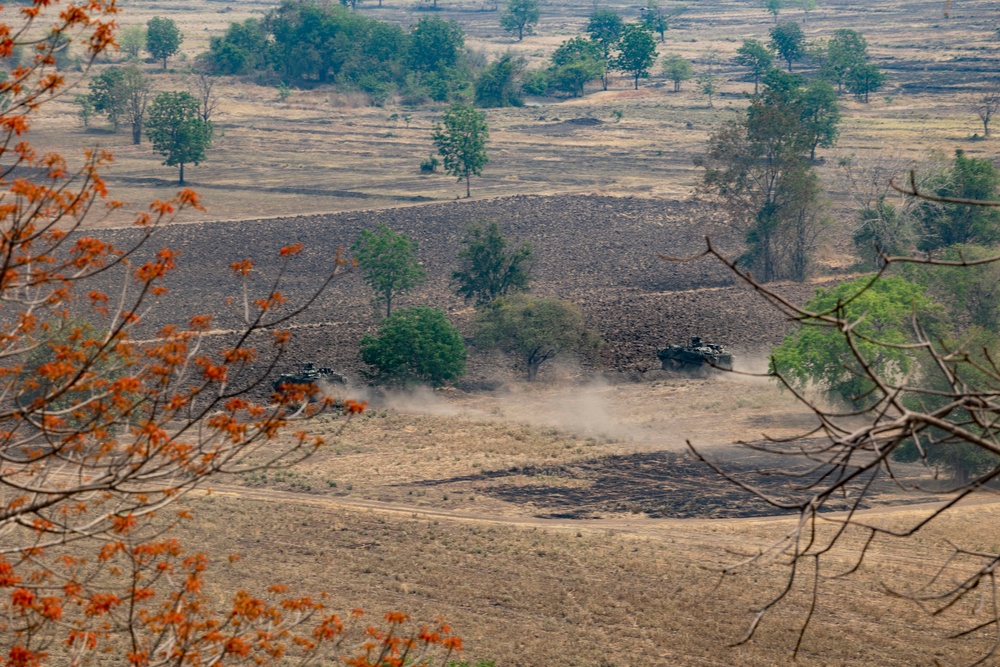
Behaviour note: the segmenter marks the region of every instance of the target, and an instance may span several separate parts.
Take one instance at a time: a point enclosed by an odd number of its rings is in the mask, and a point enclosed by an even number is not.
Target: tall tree
[[[200,71],[195,77],[193,86],[200,105],[200,114],[203,121],[210,122],[212,116],[219,103],[219,98],[215,88],[217,83],[217,78],[204,71]]]
[[[533,258],[533,251],[530,243],[526,242],[515,248],[509,248],[498,224],[494,222],[484,228],[477,224],[468,229],[463,241],[464,245],[458,256],[460,268],[452,274],[452,279],[458,286],[457,293],[467,300],[473,300],[477,306],[486,306],[509,293],[528,290]]]
[[[154,149],[165,157],[164,165],[179,167],[179,184],[184,185],[184,169],[186,164],[199,165],[205,158],[205,154],[212,142],[213,128],[211,122],[206,122],[201,118],[199,102],[188,92],[164,92],[157,96],[150,107],[147,125],[147,134],[152,142]]]
[[[426,274],[416,255],[418,248],[417,242],[409,239],[405,234],[395,232],[382,221],[374,230],[362,230],[357,240],[351,248],[361,270],[364,280],[374,291],[374,303],[377,308],[385,304],[387,318],[391,317],[393,305],[398,297],[411,291],[415,287],[425,282]]]
[[[836,92],[829,82],[818,80],[810,82],[798,96],[798,103],[800,107],[800,118],[802,125],[802,132],[806,134],[810,150],[810,159],[815,160],[817,147],[828,147],[833,146],[839,135],[839,125],[841,118]]]
[[[146,47],[146,26],[134,25],[121,30],[118,37],[119,47],[122,53],[124,53],[128,59],[133,60],[138,59],[140,54]]]
[[[842,91],[849,80],[854,69],[864,65],[868,60],[867,41],[860,32],[848,29],[837,29],[821,51],[821,58],[820,75],[837,84],[838,91]]]
[[[662,73],[673,82],[673,88],[674,92],[680,92],[682,82],[689,80],[693,77],[693,69],[692,62],[676,54],[671,54],[664,58],[662,65]]]
[[[168,18],[154,17],[147,22],[146,31],[146,49],[152,57],[163,61],[163,69],[166,69],[168,58],[177,53],[184,37],[174,21]]]
[[[825,220],[820,198],[821,188],[808,157],[815,136],[803,121],[804,103],[800,77],[773,69],[765,79],[763,94],[754,99],[744,118],[725,122],[712,133],[706,162],[705,185],[728,211],[734,224],[743,232],[747,250],[740,261],[762,281],[769,282],[779,278],[806,279],[809,262]]]
[[[505,31],[518,34],[518,41],[522,41],[525,33],[531,34],[540,17],[539,0],[508,0],[506,7],[500,18],[500,25]]]
[[[89,83],[89,89],[88,98],[95,112],[105,115],[116,133],[119,129],[120,125],[128,110],[128,97],[125,82],[125,69],[120,67],[113,67],[104,70]]]
[[[605,91],[608,86],[608,68],[610,67],[611,55],[617,44],[622,33],[624,24],[621,15],[611,9],[597,9],[589,19],[586,31],[593,42],[597,44],[600,51],[602,64],[604,68],[602,75],[602,83]]]
[[[773,66],[774,54],[768,47],[758,40],[747,38],[737,50],[737,55],[734,60],[739,65],[748,68],[755,85],[754,92],[755,97],[759,92],[759,81]]]
[[[655,38],[642,24],[626,24],[623,29],[617,45],[618,51],[617,55],[612,59],[611,64],[614,68],[630,74],[634,80],[634,87],[637,91],[640,78],[645,78],[649,76],[649,69],[655,63],[657,55]]]
[[[480,175],[488,160],[486,148],[489,132],[485,114],[477,111],[470,105],[456,103],[444,114],[443,125],[436,125],[432,136],[433,141],[442,157],[446,172],[466,182],[467,197],[471,197],[471,175]]]
[[[885,75],[875,63],[867,62],[854,67],[849,71],[846,89],[854,95],[856,99],[863,100],[865,104],[869,103],[871,93],[876,92],[885,85]]]
[[[126,67],[124,71],[123,83],[126,97],[126,116],[131,125],[133,144],[137,145],[141,143],[147,108],[152,92],[151,82],[138,65],[133,64]]]
[[[792,72],[793,62],[802,58],[805,53],[805,37],[799,25],[793,22],[787,22],[776,25],[770,32],[771,40],[770,45],[787,64],[788,71]]]

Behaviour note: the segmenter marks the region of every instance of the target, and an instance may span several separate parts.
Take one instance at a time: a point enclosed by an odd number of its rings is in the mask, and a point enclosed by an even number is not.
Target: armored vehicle
[[[733,364],[732,354],[725,350],[721,345],[703,342],[699,336],[692,336],[689,345],[671,345],[658,352],[658,357],[661,361],[663,370],[672,370],[695,374],[704,373],[713,368],[725,370],[732,370]]]
[[[282,374],[272,385],[275,392],[284,392],[286,385],[304,385],[310,387],[315,387],[321,384],[332,385],[338,384],[346,386],[346,378],[327,367],[316,368],[313,363],[304,363],[301,371],[297,373],[290,373]]]

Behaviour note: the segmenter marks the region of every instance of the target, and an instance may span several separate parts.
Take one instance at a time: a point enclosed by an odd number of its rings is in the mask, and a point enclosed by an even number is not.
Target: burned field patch
[[[721,476],[705,464],[684,453],[660,451],[608,456],[560,464],[517,467],[446,479],[430,480],[407,486],[427,488],[460,488],[530,509],[537,518],[595,519],[618,515],[641,514],[649,518],[700,519],[745,518],[790,515],[797,511],[772,505]],[[738,460],[728,456],[722,466],[733,479],[757,489],[782,504],[791,504],[806,497],[798,488],[823,475],[824,470],[816,470],[806,461],[747,456],[745,449]],[[930,495],[901,497],[898,489],[885,480],[875,484],[858,509],[863,509],[892,504],[920,502],[931,499]],[[826,506],[827,511],[849,510],[854,504],[852,496],[832,500]],[[768,474],[768,463],[774,468],[782,464],[782,474]],[[801,478],[789,478],[788,473],[805,473]]]

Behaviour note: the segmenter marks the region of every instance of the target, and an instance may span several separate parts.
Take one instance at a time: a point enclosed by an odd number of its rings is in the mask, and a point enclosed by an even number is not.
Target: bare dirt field
[[[766,38],[772,19],[751,0],[691,2],[659,50],[694,58],[698,73],[714,68],[725,81],[712,109],[690,83],[678,94],[658,74],[634,92],[623,80],[579,100],[545,100],[545,106],[490,110],[490,162],[470,201],[453,201],[463,190],[451,177],[418,173],[443,106],[370,108],[364,95],[331,87],[297,90],[280,102],[273,83],[231,78],[221,82],[215,148],[188,176],[208,207],[161,231],[150,249],[168,246],[182,251],[170,292],[147,322],[151,331],[196,313],[215,313],[219,346],[239,318],[226,299],[238,289],[228,263],[252,256],[263,276],[275,273],[278,248],[301,241],[306,250],[291,266],[284,290],[295,301],[323,278],[337,247],[351,245],[360,230],[382,221],[418,240],[429,281],[405,301],[441,306],[467,335],[473,314],[448,285],[462,233],[469,224],[497,221],[512,240],[532,242],[538,256],[533,291],[574,300],[607,342],[600,369],[552,365],[537,386],[522,383],[510,359],[473,351],[469,377],[458,389],[382,397],[329,446],[297,468],[222,479],[213,495],[189,499],[198,512],[185,537],[212,554],[242,553],[215,584],[216,595],[277,580],[309,592],[325,588],[339,608],[403,609],[421,620],[446,615],[466,642],[469,657],[491,658],[504,667],[790,664],[796,632],[810,605],[806,592],[797,591],[749,645],[731,649],[758,605],[783,584],[780,563],[720,581],[714,568],[765,546],[791,528],[791,520],[722,480],[684,454],[688,438],[739,477],[788,498],[796,491],[755,472],[776,462],[746,454],[729,443],[799,433],[812,426],[811,414],[767,382],[729,376],[698,380],[660,374],[654,352],[663,345],[697,333],[735,348],[740,363],[761,371],[765,353],[786,333],[789,324],[713,263],[671,264],[657,256],[697,253],[708,234],[727,252],[739,253],[738,237],[710,207],[688,198],[701,177],[694,163],[714,126],[744,106],[751,85],[729,61],[744,37]],[[779,287],[799,302],[848,272],[851,213],[836,175],[840,158],[892,154],[912,164],[962,147],[975,156],[995,156],[994,143],[970,140],[982,128],[966,103],[987,88],[1000,66],[995,30],[1000,2],[955,0],[950,20],[941,18],[943,0],[821,0],[810,15],[787,8],[780,19],[801,21],[809,38],[827,38],[838,28],[861,29],[890,82],[868,105],[843,97],[844,122],[838,147],[820,150],[821,173],[837,203],[814,283]],[[882,593],[927,573],[946,556],[947,539],[996,550],[997,505],[962,507],[914,543],[879,542],[855,578],[822,584],[823,599],[799,660],[806,665],[931,665],[968,663],[989,640],[943,641],[975,611],[965,607],[935,618]],[[134,207],[175,192],[174,174],[153,152],[96,122],[85,130],[68,98],[53,104],[39,121],[36,144],[70,154],[96,144],[113,149],[118,159],[108,178],[114,195]],[[356,342],[377,324],[358,274],[347,274],[291,325],[295,335],[282,371],[311,360],[346,370],[362,398]],[[266,13],[270,2],[134,1],[121,14],[125,26],[159,15],[177,19],[187,38],[168,72],[146,63],[159,91],[190,87],[189,63],[231,22]],[[562,40],[580,33],[593,3],[546,2],[537,34],[515,44],[477,0],[440,0],[437,15],[462,22],[474,50],[492,54],[512,49],[540,65]],[[902,527],[927,495],[900,493],[885,485],[871,499],[872,520]],[[426,13],[407,0],[385,0],[383,8],[367,1],[359,11],[410,26]],[[127,244],[126,215],[90,222],[90,230]],[[324,419],[309,428],[331,434],[340,423]],[[637,5],[607,4],[634,19]]]

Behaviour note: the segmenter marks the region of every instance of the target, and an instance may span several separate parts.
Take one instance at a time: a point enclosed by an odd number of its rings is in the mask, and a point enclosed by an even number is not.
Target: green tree
[[[467,197],[471,196],[471,175],[481,175],[483,167],[488,163],[486,144],[489,134],[485,113],[479,112],[469,105],[456,103],[444,114],[443,125],[434,126],[433,141],[443,159],[445,172],[467,182]]]
[[[706,72],[698,76],[696,82],[700,93],[708,98],[709,108],[714,108],[714,103],[713,98],[718,92],[719,76]]]
[[[865,206],[859,213],[857,226],[853,234],[854,245],[862,260],[862,266],[867,269],[881,269],[884,264],[883,257],[890,256],[901,256],[912,248],[912,226],[910,217],[880,195],[869,206]]]
[[[146,49],[152,57],[163,62],[163,69],[166,69],[168,58],[176,54],[184,38],[182,33],[172,19],[157,17],[153,17],[147,22],[146,31]]]
[[[463,242],[465,246],[458,255],[459,267],[452,275],[453,281],[458,285],[457,293],[467,300],[473,300],[478,307],[491,304],[497,299],[513,292],[528,290],[533,259],[533,251],[530,243],[526,242],[516,248],[509,248],[496,222],[489,224],[485,229],[479,225],[472,226],[466,233]]]
[[[562,43],[553,54],[551,58],[552,64],[546,75],[547,84],[555,90],[571,94],[575,97],[583,96],[587,82],[603,76],[605,70],[601,48],[595,41],[582,37],[575,37]]]
[[[927,286],[929,291],[949,310],[950,320],[963,328],[978,327],[994,335],[1000,332],[1000,262],[990,262],[969,266],[910,266],[912,277],[918,282]],[[998,256],[996,248],[974,245],[959,244],[947,247],[941,255],[943,261],[956,263],[981,261]],[[985,341],[991,349],[996,347],[997,340]]]
[[[525,33],[531,34],[540,17],[539,0],[508,0],[506,7],[500,18],[500,25],[505,31],[518,34],[518,41],[522,41]]]
[[[584,325],[582,314],[574,304],[558,299],[516,294],[494,302],[494,307],[481,311],[475,340],[479,346],[499,349],[518,356],[524,363],[528,381],[534,381],[541,365],[556,356],[570,354],[595,361],[602,343],[599,336]]]
[[[125,83],[125,68],[113,67],[104,70],[89,83],[89,90],[88,97],[95,112],[105,115],[115,131],[118,131],[128,108],[128,98]]]
[[[767,282],[780,278],[805,279],[818,236],[826,221],[819,182],[808,156],[816,138],[803,118],[804,108],[801,76],[773,70],[765,76],[763,93],[753,100],[744,117],[723,123],[711,136],[705,177],[706,190],[718,196],[736,226],[743,230],[747,249],[740,261],[760,280]]]
[[[464,374],[467,353],[461,334],[448,320],[446,314],[442,310],[425,306],[418,306],[397,311],[382,322],[377,335],[366,334],[360,342],[360,354],[362,361],[374,369],[367,375],[380,382],[405,386],[416,384],[427,384],[437,387],[456,380]]]
[[[637,91],[640,78],[645,78],[649,76],[649,69],[655,62],[657,55],[655,38],[642,24],[626,24],[623,29],[617,45],[618,53],[611,61],[612,67],[621,71],[629,73],[634,79],[634,86]]]
[[[375,230],[362,230],[357,240],[351,248],[361,270],[364,281],[374,290],[374,304],[376,309],[385,303],[387,318],[392,316],[392,307],[398,297],[409,292],[418,285],[424,283],[426,274],[416,255],[418,247],[417,242],[410,240],[405,234],[393,232],[384,222],[378,224]]]
[[[522,89],[519,79],[525,68],[524,58],[507,53],[485,68],[476,80],[475,89],[475,102],[477,106],[487,108],[513,106],[522,106]]]
[[[133,63],[124,67],[112,67],[105,70],[91,81],[87,98],[92,110],[106,115],[116,133],[123,121],[131,124],[133,144],[140,145],[146,114],[146,110],[151,94],[151,83],[138,65]]]
[[[737,50],[737,55],[735,59],[736,64],[748,68],[755,85],[754,92],[755,97],[759,92],[759,81],[773,66],[774,54],[768,47],[758,40],[754,39],[745,39],[742,44]]]
[[[129,60],[138,60],[140,53],[146,48],[146,27],[139,25],[132,25],[121,30],[117,38],[120,50]]]
[[[849,92],[855,95],[857,99],[862,100],[867,104],[869,100],[870,93],[875,92],[882,88],[885,82],[885,74],[873,63],[865,63],[851,69],[846,87]]]
[[[687,9],[686,5],[674,3],[667,7],[663,6],[659,0],[647,0],[646,6],[640,9],[641,14],[640,19],[644,26],[651,32],[658,33],[660,38],[661,43],[665,42],[665,34],[669,29],[671,20],[684,13]]]
[[[923,202],[917,212],[922,229],[922,236],[918,246],[919,250],[928,251],[958,244],[990,245],[1000,240],[1000,211],[994,208],[963,204],[942,204],[931,202]],[[958,149],[952,167],[940,175],[937,183],[931,184],[938,196],[970,200],[989,201],[997,199],[1000,183],[1000,173],[989,158],[968,158],[963,150]]]
[[[680,92],[682,82],[689,80],[693,77],[693,69],[692,62],[676,54],[669,54],[662,62],[662,73],[673,82],[674,88],[674,92]]]
[[[179,184],[184,185],[184,168],[187,163],[197,165],[205,159],[205,153],[212,143],[213,125],[201,119],[199,101],[187,92],[165,92],[158,95],[151,104],[147,123],[147,134],[152,142],[154,150],[165,156],[164,166],[179,166]]]
[[[763,0],[764,9],[773,15],[775,24],[777,24],[779,14],[782,8],[782,0]]]
[[[770,45],[787,64],[788,72],[792,71],[794,61],[801,59],[805,53],[805,37],[799,25],[793,22],[786,22],[776,25],[770,32],[771,41]]]
[[[241,23],[231,23],[223,36],[214,36],[210,38],[210,45],[207,57],[208,67],[213,73],[233,75],[247,74],[261,68],[266,64],[270,48],[268,31],[259,19],[251,18]]]
[[[810,152],[810,159],[815,160],[817,146],[830,147],[834,145],[839,135],[839,125],[841,118],[836,92],[830,83],[819,80],[810,82],[799,94],[800,118],[802,125],[801,131],[807,135]]]
[[[899,347],[915,341],[916,335],[912,328],[914,315],[919,317],[923,326],[933,330],[943,316],[943,309],[927,296],[925,287],[898,277],[884,277],[871,284],[871,276],[865,276],[819,292],[805,304],[804,309],[819,316],[825,314],[846,318],[855,325],[846,336],[836,329],[825,325],[820,317],[802,319],[799,329],[785,337],[783,343],[772,351],[771,365],[790,385],[804,389],[812,385],[851,405],[862,406],[871,405],[880,399],[874,384],[865,374],[862,364],[866,364],[883,380],[897,381],[906,375],[917,362],[913,352]],[[859,354],[852,352],[851,343]]]
[[[610,65],[612,51],[615,49],[623,31],[624,23],[621,15],[611,9],[597,9],[589,19],[586,31],[594,43],[598,45],[602,64],[604,69],[601,77],[604,90],[608,88],[608,69]]]
[[[826,44],[821,53],[820,75],[836,84],[839,91],[843,91],[851,76],[851,72],[856,68],[865,64],[868,60],[867,47],[867,41],[860,32],[848,29],[838,29]]]
[[[464,49],[464,33],[458,22],[432,17],[425,17],[420,20],[411,32],[411,37],[407,55],[409,67],[415,71],[425,73],[440,72],[457,66]]]

